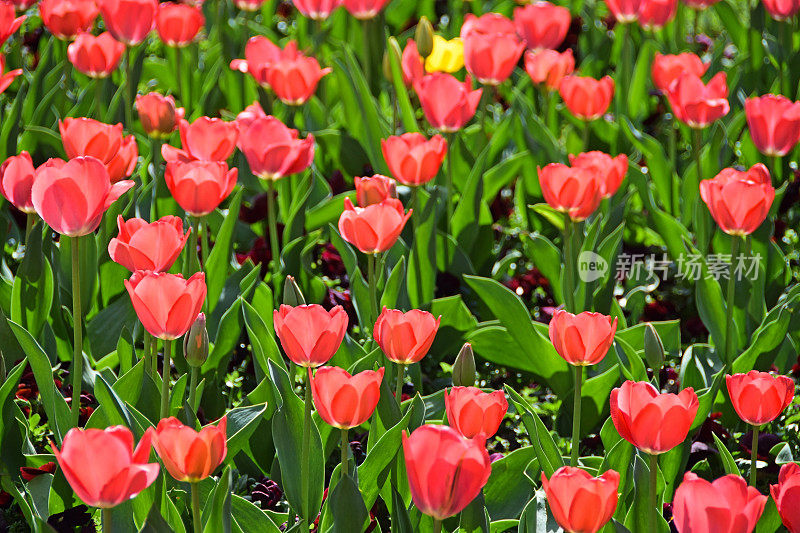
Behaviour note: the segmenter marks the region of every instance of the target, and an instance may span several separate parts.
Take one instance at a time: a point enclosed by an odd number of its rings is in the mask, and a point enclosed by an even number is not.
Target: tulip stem
[[[190,408],[196,412],[198,408],[195,406],[196,400],[196,391],[199,378],[200,367],[193,366],[191,369],[190,377],[189,394],[188,401]]]
[[[770,160],[772,168],[773,182],[780,185],[783,179],[783,175],[782,160],[780,156],[770,156]]]
[[[158,340],[153,336],[150,348],[151,350],[151,363],[150,367],[154,377],[158,374]]]
[[[145,330],[143,334],[143,340],[144,346],[143,351],[143,355],[142,359],[144,360],[145,371],[149,373],[151,372],[150,359],[152,336]]]
[[[348,452],[350,448],[349,444],[348,435],[348,429],[344,428],[341,431],[341,475],[340,479],[343,480],[348,473]]]
[[[450,246],[449,239],[452,232],[453,205],[454,201],[453,170],[452,158],[454,152],[454,148],[453,144],[456,139],[456,134],[451,132],[446,134],[447,146],[447,161],[446,184],[446,233],[443,240],[445,256],[444,267],[446,270],[450,264]]]
[[[656,531],[656,517],[660,512],[657,505],[657,490],[658,468],[658,456],[654,454],[649,454],[649,494],[651,507],[649,523],[650,522],[649,531]]]
[[[101,511],[101,519],[102,529],[103,533],[110,533],[112,530],[112,514],[113,508],[103,508]]]
[[[750,477],[750,485],[756,488],[757,472],[758,448],[759,426],[753,426],[752,435],[751,454]]]
[[[202,524],[200,500],[200,496],[199,483],[193,482],[191,485],[191,499],[193,522],[193,529],[194,533],[202,533]]]
[[[310,504],[308,495],[309,491],[310,461],[311,416],[312,400],[310,378],[310,371],[304,372],[305,378],[305,399],[304,420],[303,437],[301,455],[301,478],[302,514],[304,526],[303,530],[308,531],[310,523],[312,522]]]
[[[580,441],[581,400],[581,393],[583,378],[583,367],[576,364],[575,368],[574,402],[573,416],[572,435],[571,466],[575,467],[578,465]]]
[[[395,396],[399,406],[402,404],[402,390],[404,382],[405,365],[401,364],[397,364],[397,376]]]
[[[25,244],[27,248],[30,242],[30,237],[31,233],[36,221],[36,213],[28,213],[26,217]]]
[[[157,213],[158,179],[160,163],[161,147],[162,141],[154,136],[151,140],[151,159],[153,167],[151,199],[150,220],[154,221],[158,219]]]
[[[132,48],[129,44],[125,49],[125,75],[123,95],[124,101],[125,126],[129,132],[133,132],[132,103],[132,64],[131,66],[132,54],[131,52]]]
[[[372,91],[372,72],[370,42],[370,19],[365,19],[361,21],[362,25],[363,64],[364,70],[364,74],[368,88]]]
[[[80,402],[83,368],[82,339],[82,317],[80,271],[80,236],[71,237],[72,283],[74,345],[72,367],[72,399],[71,410],[73,427],[78,427],[80,414]]]
[[[190,235],[184,263],[183,272],[184,277],[187,278],[196,271],[195,269],[195,265],[197,261],[198,231],[199,227],[198,218],[190,217],[191,231],[191,235]]]
[[[411,217],[413,233],[412,236],[414,240],[412,248],[414,259],[414,268],[416,273],[417,279],[421,279],[421,259],[420,259],[418,246],[419,244],[418,240],[419,218],[421,213],[421,209],[419,197],[419,188],[423,185],[411,186],[412,215]],[[418,301],[423,303],[424,297],[421,286],[420,287],[418,282],[416,289]]]
[[[441,520],[435,519],[434,520],[433,525],[433,529],[434,533],[441,533],[442,529],[442,524]]]
[[[268,217],[268,228],[270,244],[272,264],[272,268],[273,278],[280,270],[280,244],[278,239],[277,228],[276,197],[275,182],[270,179],[267,183]]]
[[[572,243],[573,243],[572,234],[574,230],[572,222],[569,213],[565,213],[564,218],[564,230],[563,239],[564,253],[565,283],[562,289],[565,308],[570,312],[575,312],[575,300],[574,296],[575,292],[574,267]]]
[[[105,78],[96,78],[94,81],[95,98],[94,105],[94,109],[95,118],[99,121],[103,121],[104,117],[103,103],[104,101],[104,92]]]
[[[731,264],[728,275],[729,274],[727,287],[726,308],[725,350],[724,355],[727,368],[730,368],[733,362],[733,353],[734,317],[733,317],[735,293],[735,275],[736,265],[739,253],[740,238],[736,236],[732,236],[731,255]]]
[[[163,419],[168,417],[169,413],[169,393],[171,358],[171,340],[164,340],[164,354],[162,372],[161,402],[160,409],[160,418]]]
[[[589,149],[590,131],[589,121],[583,121],[582,142],[583,150],[588,153]]]
[[[367,254],[368,268],[369,301],[368,323],[368,327],[365,327],[365,332],[374,330],[374,325],[377,319],[377,284],[375,263],[376,261],[376,254],[372,253]]]

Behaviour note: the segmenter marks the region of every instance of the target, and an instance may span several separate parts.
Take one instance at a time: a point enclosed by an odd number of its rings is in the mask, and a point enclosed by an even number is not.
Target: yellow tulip
[[[454,73],[461,69],[464,65],[463,44],[461,38],[454,38],[449,41],[438,35],[434,35],[433,42],[433,49],[431,55],[426,58],[425,65],[426,72],[441,72]]]

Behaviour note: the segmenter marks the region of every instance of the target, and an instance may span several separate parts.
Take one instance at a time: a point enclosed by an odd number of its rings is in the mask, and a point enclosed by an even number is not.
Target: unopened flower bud
[[[465,343],[458,354],[452,369],[452,379],[454,386],[474,386],[476,377],[476,367],[473,350],[470,343]]]
[[[402,60],[402,51],[396,38],[392,36],[388,38],[387,45],[383,58],[383,73],[385,77],[390,83],[393,82],[393,76],[390,53],[394,56],[397,65],[401,68]]]
[[[206,327],[206,318],[204,313],[200,313],[191,327],[184,337],[184,355],[189,366],[194,367],[201,367],[207,359],[209,354],[209,339]]]
[[[415,41],[419,55],[424,59],[428,57],[432,53],[433,47],[433,38],[434,32],[430,21],[424,15],[417,24],[415,32]]]
[[[651,323],[647,323],[645,328],[644,337],[644,346],[645,358],[650,368],[656,372],[660,370],[664,362],[664,348],[663,343],[657,331]]]
[[[307,304],[302,293],[293,276],[287,276],[284,283],[283,304],[293,307]]]

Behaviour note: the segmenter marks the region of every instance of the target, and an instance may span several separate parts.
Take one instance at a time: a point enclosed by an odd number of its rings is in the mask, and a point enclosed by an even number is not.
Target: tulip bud
[[[645,328],[644,337],[644,346],[645,358],[650,367],[655,371],[657,371],[663,366],[664,360],[664,348],[663,343],[658,333],[651,323],[648,323]]]
[[[293,276],[287,276],[284,285],[283,304],[288,306],[295,307],[302,305],[306,305],[306,302],[302,293]]]
[[[194,367],[201,367],[207,358],[209,353],[209,342],[208,333],[206,327],[206,319],[204,313],[200,313],[191,327],[184,337],[184,355],[189,366]]]
[[[393,55],[399,67],[402,63],[402,51],[396,38],[392,36],[388,38],[386,50],[383,57],[383,71],[384,75],[389,82],[393,82],[393,75],[391,65],[391,58],[389,54]]]
[[[452,381],[455,386],[473,386],[476,378],[476,367],[473,350],[470,343],[465,343],[458,354],[452,369]]]
[[[433,28],[427,17],[423,16],[418,23],[415,32],[415,40],[418,52],[423,59],[427,58],[432,53],[433,47],[433,34],[434,36]]]

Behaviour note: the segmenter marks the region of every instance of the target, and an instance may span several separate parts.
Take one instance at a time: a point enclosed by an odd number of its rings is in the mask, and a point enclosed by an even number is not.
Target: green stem
[[[572,437],[571,466],[576,467],[578,464],[579,455],[580,437],[581,402],[581,393],[583,378],[583,366],[575,365],[574,379],[575,383],[574,388],[574,405],[573,414]]]
[[[657,505],[657,490],[658,468],[658,456],[652,453],[649,457],[649,492],[651,511],[649,514],[649,531],[656,531],[656,516],[662,512]]]
[[[698,128],[693,128],[693,155],[695,163],[698,182],[702,179],[702,170],[700,153],[702,145],[702,131]]]
[[[190,377],[189,394],[188,401],[190,408],[197,412],[196,402],[196,398],[197,386],[199,378],[200,367],[192,367]]]
[[[26,220],[25,241],[26,247],[30,242],[30,238],[31,232],[35,224],[36,220],[36,213],[27,213]]]
[[[143,334],[144,349],[143,350],[143,355],[142,359],[146,362],[144,364],[146,372],[151,373],[151,368],[150,364],[151,362],[150,358],[151,348],[151,344],[154,338],[145,330]]]
[[[751,486],[756,487],[757,475],[758,442],[759,432],[760,429],[759,426],[753,426],[752,436],[751,453],[750,480],[749,482]]]
[[[201,234],[202,240],[201,250],[202,264],[202,269],[205,271],[207,268],[208,257],[210,252],[209,245],[208,224],[207,217],[205,216],[198,220],[202,230]]]
[[[444,260],[445,269],[449,267],[451,258],[449,238],[452,232],[452,222],[454,207],[454,200],[455,194],[453,183],[453,168],[452,159],[454,152],[454,143],[457,137],[457,132],[446,133],[447,145],[447,153],[446,157],[447,161],[446,182],[446,232],[444,242],[445,262]]]
[[[680,182],[678,177],[677,154],[677,128],[673,121],[666,122],[670,160],[673,170],[673,174],[671,182],[671,211],[674,216],[678,216],[679,212],[680,198]]]
[[[421,214],[421,209],[419,197],[419,186],[411,186],[411,194],[412,216],[411,215],[413,234],[413,243],[412,250],[416,249],[418,244],[417,239],[419,228],[419,222]],[[421,259],[418,250],[413,252],[415,272],[417,276],[420,276],[421,270]],[[423,298],[422,289],[418,283],[416,288],[418,301],[422,302]]]
[[[442,529],[442,523],[439,519],[434,519],[433,527],[434,529],[434,533],[441,533]],[[463,3],[466,4],[466,2]]]
[[[735,297],[735,269],[739,252],[740,238],[737,236],[733,236],[731,251],[731,263],[727,287],[726,304],[726,321],[725,344],[725,350],[724,354],[727,368],[730,368],[733,360],[733,350],[734,320],[733,313],[735,305],[734,299]]]
[[[132,105],[132,67],[131,63],[132,57],[132,46],[126,46],[125,53],[125,75],[123,95],[124,101],[125,126],[129,132],[133,130]]]
[[[361,20],[362,26],[362,45],[363,59],[364,75],[368,86],[372,91],[372,66],[370,44],[370,19]]]
[[[404,382],[405,366],[404,364],[397,364],[397,379],[396,383],[395,398],[400,406],[402,402],[402,390]]]
[[[104,101],[104,88],[105,78],[97,78],[94,80],[95,100],[93,104],[95,117],[99,121],[103,121],[104,117],[103,103]]]
[[[574,261],[572,245],[573,241],[572,236],[574,229],[569,213],[565,213],[564,218],[564,235],[563,233],[564,247],[565,285],[563,288],[565,308],[570,312],[575,312],[575,298]]]
[[[171,359],[171,347],[173,341],[169,340],[164,340],[164,355],[162,371],[161,403],[160,408],[160,418],[163,419],[169,416],[170,377]]]
[[[73,427],[78,427],[80,414],[80,401],[83,367],[82,343],[83,345],[80,269],[80,243],[81,237],[71,237],[72,281],[74,339],[72,369],[72,401],[71,410]]]
[[[785,28],[788,22],[778,21],[779,43],[780,57],[778,61],[779,83],[779,93],[792,98],[792,97],[789,93],[789,89],[785,82],[786,82],[785,69],[785,54],[782,50],[785,42]]]
[[[772,168],[773,183],[780,185],[783,180],[783,175],[782,158],[779,156],[771,156],[770,160]]]
[[[195,483],[191,483],[191,498],[193,522],[193,529],[194,533],[202,533],[202,519],[200,501],[200,494],[199,483],[193,482]]]
[[[349,444],[348,435],[348,429],[344,428],[341,431],[341,478],[339,479],[343,480],[348,473],[348,453],[350,448]]]
[[[582,141],[582,145],[585,152],[588,152],[589,150],[590,130],[589,121],[583,121]]]
[[[151,157],[153,169],[152,180],[151,202],[150,217],[152,222],[158,219],[157,210],[157,204],[159,180],[159,172],[161,163],[160,159],[161,155],[161,149],[162,141],[154,136],[151,140]]]
[[[369,323],[364,327],[365,331],[372,331],[377,318],[377,281],[375,264],[376,260],[376,254],[372,253],[367,254],[368,266],[369,309],[368,317]]]
[[[183,273],[184,277],[188,277],[195,272],[195,261],[197,261],[198,233],[198,218],[191,217],[190,220],[192,231],[190,235],[184,258]]]
[[[274,277],[280,270],[280,244],[277,229],[276,195],[275,182],[270,179],[267,180],[268,220],[268,228],[271,251],[272,259],[272,271]]]
[[[175,47],[175,73],[177,80],[177,86],[180,97],[180,101],[184,108],[187,120],[190,116],[189,102],[188,101],[183,78],[183,74],[181,69],[182,57],[182,49],[179,47]]]
[[[151,343],[151,368],[154,377],[158,374],[158,340],[154,336]]]
[[[304,419],[303,436],[301,454],[301,492],[303,504],[302,515],[305,531],[309,531],[309,526],[312,521],[311,515],[310,502],[308,497],[309,489],[310,463],[311,416],[312,404],[312,400],[309,371],[305,371],[305,400]]]
[[[103,508],[101,512],[102,529],[103,533],[111,533],[113,525],[112,524],[112,514],[113,508]]]

